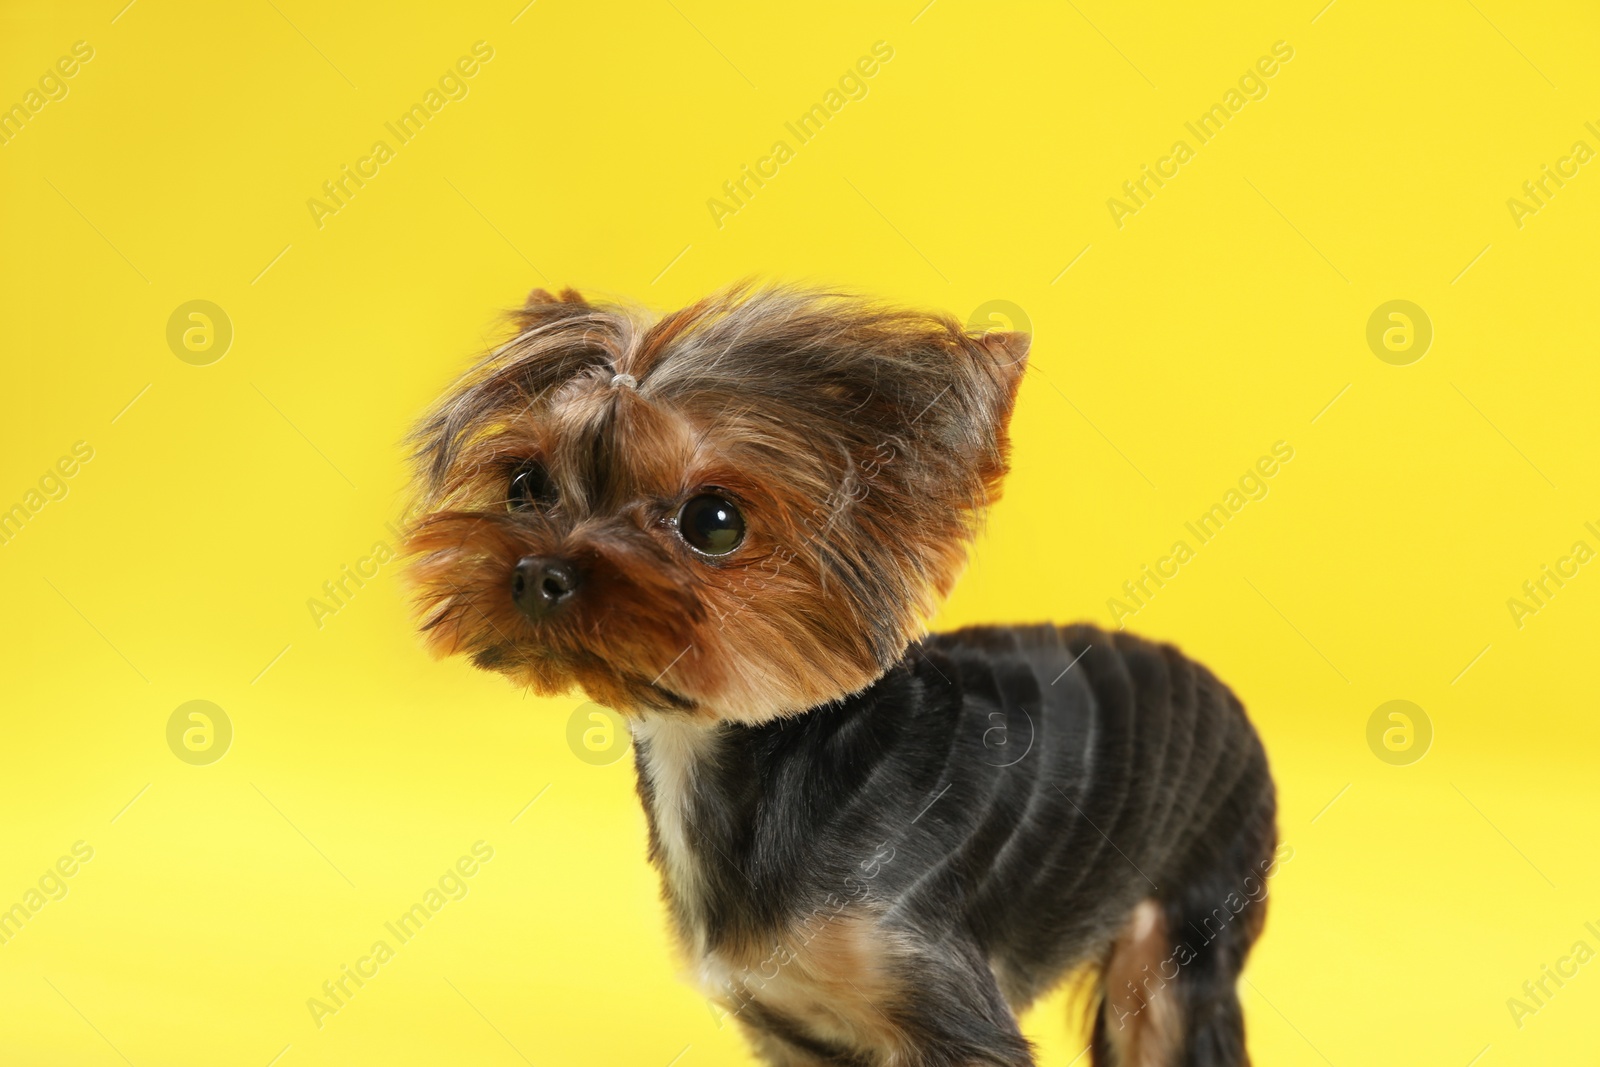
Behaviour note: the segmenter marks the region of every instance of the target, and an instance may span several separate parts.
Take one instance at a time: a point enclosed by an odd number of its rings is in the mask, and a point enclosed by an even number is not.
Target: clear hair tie
[[[637,390],[637,380],[634,376],[624,373],[618,373],[613,376],[610,382],[611,387],[622,387]]]

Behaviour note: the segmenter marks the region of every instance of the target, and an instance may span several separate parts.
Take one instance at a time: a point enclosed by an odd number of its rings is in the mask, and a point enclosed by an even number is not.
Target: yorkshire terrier
[[[1232,691],[1173,647],[1080,625],[982,626],[928,636],[924,625],[963,569],[967,548],[1007,469],[1008,423],[1031,339],[1023,333],[969,333],[954,319],[834,293],[742,285],[661,318],[537,289],[514,318],[516,332],[453,385],[415,432],[419,509],[407,541],[427,643],[548,696],[575,687],[627,717],[663,895],[695,980],[772,1065],[1032,1065],[1016,1014],[1072,974],[1091,975],[1092,1057],[1099,1067],[1216,1067],[1248,1063],[1236,981],[1265,919],[1265,878],[1277,864],[1274,792],[1262,746]]]

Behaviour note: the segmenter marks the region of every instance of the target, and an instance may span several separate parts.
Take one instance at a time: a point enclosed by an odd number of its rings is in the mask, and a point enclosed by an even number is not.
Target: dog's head
[[[537,290],[517,316],[518,333],[458,380],[416,431],[418,511],[407,542],[426,636],[436,652],[457,653],[546,695],[578,685],[593,699],[625,713],[651,711],[755,722],[838,698],[868,685],[899,658],[958,576],[971,538],[1006,469],[1007,424],[1029,341],[1019,333],[969,334],[953,319],[820,292],[738,287],[656,320],[620,307],[591,305],[570,289],[558,298]]]

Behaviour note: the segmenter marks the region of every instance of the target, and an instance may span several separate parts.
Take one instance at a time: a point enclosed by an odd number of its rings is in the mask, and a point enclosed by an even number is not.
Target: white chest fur
[[[714,727],[701,726],[675,718],[647,715],[632,722],[632,732],[644,755],[641,772],[647,777],[653,823],[661,856],[662,872],[687,921],[693,924],[704,885],[696,855],[690,847],[688,820],[697,769],[715,748]],[[684,930],[697,956],[705,945],[702,929]]]
[[[697,726],[677,719],[648,716],[634,721],[632,730],[641,749],[663,876],[675,900],[693,980],[709,998],[735,1019],[753,1002],[779,1012],[825,1039],[881,1045],[894,1039],[883,1032],[884,1016],[873,1004],[886,1001],[894,993],[886,958],[907,953],[881,928],[881,905],[836,894],[825,905],[796,916],[762,943],[709,951],[703,925],[704,861],[691,845],[690,807],[696,777],[716,754],[716,727]]]

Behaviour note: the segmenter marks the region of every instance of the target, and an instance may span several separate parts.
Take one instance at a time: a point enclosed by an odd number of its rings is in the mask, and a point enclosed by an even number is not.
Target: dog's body
[[[1265,916],[1265,877],[1276,863],[1273,792],[1261,746],[1232,693],[1173,649],[1083,627],[981,628],[925,638],[925,619],[957,579],[970,540],[1006,471],[1007,425],[1029,342],[1019,334],[970,335],[951,319],[819,293],[739,288],[660,319],[536,291],[519,315],[519,334],[468,373],[418,430],[421,512],[408,540],[430,643],[548,694],[577,685],[632,719],[641,789],[669,909],[699,982],[772,1064],[901,1067],[1032,1064],[1014,1014],[1082,964],[1096,973],[1096,1067],[1236,1067],[1247,1062],[1235,982]]]
[[[1233,1064],[1243,1060],[1242,1027],[1233,981],[1264,917],[1262,881],[1274,862],[1273,792],[1261,747],[1230,691],[1174,650],[1089,628],[974,628],[927,639],[871,688],[833,705],[758,726],[648,720],[637,730],[639,781],[672,914],[707,995],[753,1032],[772,1062],[782,1064],[1031,1063],[1013,1015],[1080,964],[1100,964],[1134,983],[1100,1026],[1101,1056],[1111,1056],[1120,1036],[1158,1031],[1163,1010],[1206,1021],[1191,1029],[1189,1064]],[[1139,902],[1158,901],[1167,950],[1112,961],[1112,944]]]

